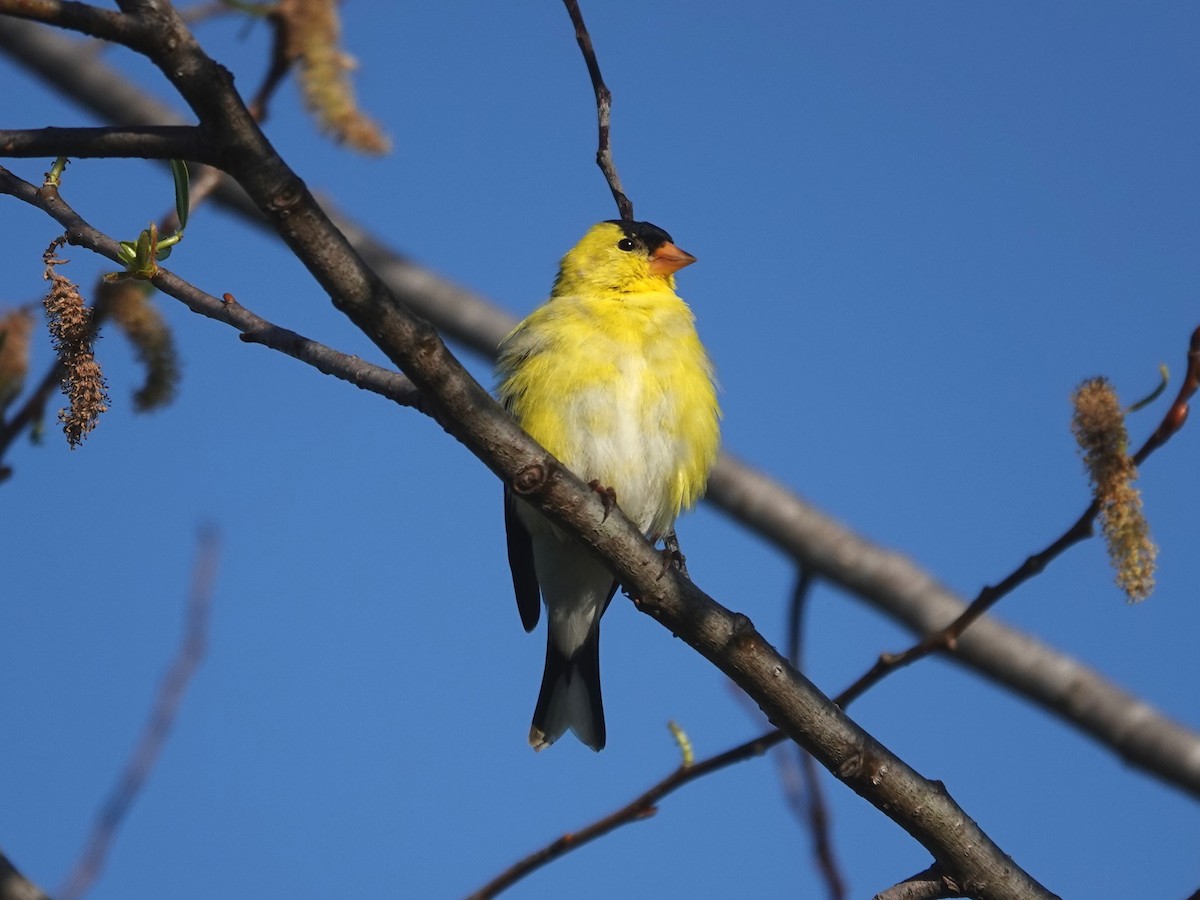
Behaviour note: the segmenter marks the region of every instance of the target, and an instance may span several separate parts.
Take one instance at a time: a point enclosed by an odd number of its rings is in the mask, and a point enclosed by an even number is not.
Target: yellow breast
[[[710,364],[696,334],[690,309],[670,290],[594,298],[558,297],[532,313],[501,345],[498,365],[501,400],[531,435],[585,481],[595,479],[614,489],[619,506],[646,534],[657,536],[668,530],[681,509],[692,506],[702,493],[718,450],[718,410]]]

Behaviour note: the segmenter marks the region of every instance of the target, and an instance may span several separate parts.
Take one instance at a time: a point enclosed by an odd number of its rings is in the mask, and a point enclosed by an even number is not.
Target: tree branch
[[[68,2],[64,0],[5,0],[0,6],[0,13],[29,20],[42,22],[78,32],[93,37],[133,46],[143,38],[141,29],[135,21],[126,15],[79,2]]]
[[[920,636],[936,630],[962,613],[964,601],[902,555],[873,544],[815,508],[780,483],[726,453],[711,476],[707,501],[829,582],[868,602]],[[965,634],[951,658],[1024,696],[1119,753],[1127,762],[1200,797],[1200,735],[1175,723],[1076,660],[987,617]],[[78,43],[36,24],[0,18],[0,48],[96,114],[112,122],[183,122],[179,115],[129,82],[94,54],[80,53]],[[401,300],[429,319],[440,331],[489,357],[516,320],[476,295],[407,260],[346,217],[334,214],[334,221],[365,260]],[[216,192],[217,201],[261,227],[265,222],[240,188],[226,178]]]
[[[60,361],[56,359],[49,367],[42,380],[35,389],[29,392],[24,402],[11,418],[6,419],[0,418],[0,461],[12,444],[26,429],[31,428],[43,418],[46,405],[61,381],[65,370]],[[0,466],[0,483],[4,480],[10,469],[5,466]]]
[[[90,888],[102,870],[109,848],[129,809],[140,793],[159,756],[175,720],[185,692],[206,651],[218,553],[217,537],[214,531],[206,529],[200,535],[188,603],[183,638],[170,668],[161,681],[153,709],[138,742],[109,798],[97,816],[83,852],[58,894],[59,900],[79,900]]]
[[[564,836],[514,865],[474,896],[492,896],[491,889],[501,890],[535,869],[601,835],[654,814],[657,801],[680,786],[733,763],[758,756],[785,740],[785,733],[775,729],[695,765],[677,770],[626,806],[577,833]],[[884,656],[869,670],[833,700],[843,709],[880,681],[902,667],[937,650],[952,651],[964,632],[1001,598],[1044,569],[1046,565],[1073,544],[1090,535],[1090,525],[1098,510],[1094,502],[1080,519],[1046,549],[1032,556],[995,587],[987,587],[951,624],[935,632],[903,654]],[[814,839],[818,862],[832,898],[844,895],[844,888],[828,838],[827,823],[814,774],[806,770],[792,777],[806,779],[811,797],[806,809],[799,792],[786,788],[786,764],[780,766],[789,802],[801,817],[807,816]],[[1139,464],[1178,431],[1186,420],[1189,401],[1200,383],[1200,328],[1195,329],[1189,345],[1187,370],[1176,398],[1156,430],[1134,457]],[[793,667],[800,671],[803,610],[813,579],[811,570],[802,566],[789,606],[787,656]],[[895,900],[962,896],[948,886],[936,866],[878,895]],[[799,747],[799,765],[811,763],[812,757]]]
[[[1094,501],[1067,530],[1043,550],[1032,555],[995,586],[984,587],[973,602],[948,625],[930,634],[902,653],[882,653],[875,665],[839,696],[839,704],[844,707],[889,674],[937,651],[953,651],[966,629],[985,614],[1001,599],[1044,570],[1047,565],[1075,544],[1092,536],[1094,523],[1100,511],[1099,500]],[[1175,399],[1154,431],[1132,458],[1135,465],[1139,466],[1183,427],[1188,415],[1188,405],[1200,382],[1200,326],[1190,338],[1184,377]]]
[[[807,825],[817,866],[824,880],[830,900],[843,900],[847,893],[845,880],[841,872],[833,842],[831,824],[818,769],[811,755],[797,747],[781,747],[776,755],[785,796],[796,817]],[[787,637],[787,657],[794,668],[803,672],[803,632],[804,616],[815,580],[811,571],[801,566],[789,603]]]
[[[624,220],[634,220],[632,203],[625,194],[611,154],[610,135],[612,96],[602,77],[596,55],[577,0],[563,0],[575,29],[575,37],[584,58],[595,95],[598,124],[598,146],[596,162],[604,175],[618,208],[620,218]]]
[[[769,747],[765,744],[751,742],[692,765],[682,765],[670,774],[620,809],[576,832],[568,833],[517,862],[470,896],[470,900],[484,900],[495,896],[529,874],[558,858],[595,840],[624,825],[651,817],[657,813],[657,804],[667,796],[690,782],[741,761],[762,755]]]
[[[220,152],[220,163],[248,192],[257,207],[330,295],[331,300],[413,380],[439,422],[505,481],[509,487],[601,556],[644,611],[691,645],[741,686],[790,737],[807,748],[822,764],[921,842],[943,866],[982,898],[1051,896],[994,844],[936,782],[928,782],[837,710],[757,633],[748,619],[725,609],[676,573],[662,574],[659,554],[618,510],[606,516],[590,490],[524,433],[448,351],[432,327],[402,306],[373,271],[369,270],[311,197],[303,182],[274,151],[233,89],[229,73],[207,57],[170,5],[154,0],[124,1],[121,9],[134,10],[144,31],[126,44],[147,54],[193,110]]]
[[[232,326],[240,331],[243,342],[263,345],[304,362],[322,372],[383,396],[401,405],[420,407],[419,393],[408,379],[401,374],[369,363],[357,357],[339,352],[290,330],[273,324],[245,308],[229,293],[219,300],[161,267],[150,282],[165,293],[184,303],[191,311]],[[0,194],[7,194],[45,211],[66,229],[70,243],[93,251],[113,261],[118,262],[118,242],[94,228],[66,203],[54,187],[37,188],[0,166]],[[17,424],[27,425],[33,414],[22,418],[19,413],[0,434],[0,457],[18,432]]]
[[[3,853],[0,853],[0,900],[50,900],[49,896],[22,875]]]
[[[927,869],[875,895],[874,900],[940,900],[964,896],[948,879],[943,876],[939,867],[935,864]]]
[[[102,157],[114,158],[177,159],[205,163],[211,156],[200,137],[199,129],[191,126],[168,126],[73,128],[52,127],[29,130],[0,130],[0,156],[20,158],[69,156],[77,158]]]

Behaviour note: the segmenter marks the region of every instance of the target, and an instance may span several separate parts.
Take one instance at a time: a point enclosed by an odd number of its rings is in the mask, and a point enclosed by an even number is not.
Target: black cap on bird
[[[660,275],[669,275],[696,261],[695,257],[675,245],[670,235],[664,230],[648,222],[639,222],[624,220],[607,220],[622,229],[630,246],[620,248],[631,250],[640,248],[647,252],[651,260],[650,268],[652,273]]]

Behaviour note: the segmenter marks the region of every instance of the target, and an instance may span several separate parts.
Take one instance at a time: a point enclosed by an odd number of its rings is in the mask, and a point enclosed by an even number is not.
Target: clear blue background
[[[140,376],[120,336],[100,343],[114,406],[82,449],[71,452],[52,426],[42,447],[21,443],[8,455],[16,476],[0,489],[1,715],[0,848],[49,890],[66,874],[139,731],[178,637],[199,526],[213,522],[223,536],[211,646],[161,760],[116,841],[94,898],[457,896],[475,888],[520,856],[624,803],[678,763],[665,722],[679,721],[705,756],[761,730],[713,667],[622,601],[607,616],[602,654],[610,746],[597,756],[570,739],[537,756],[524,743],[542,663],[542,635],[524,635],[511,597],[495,478],[428,419],[325,377],[162,298],[186,366],[179,402],[158,416],[135,417],[128,399]],[[1200,120],[1197,101],[1200,7],[1193,3],[608,3],[584,4],[614,103],[614,154],[638,214],[666,228],[701,261],[678,279],[721,375],[725,445],[872,539],[903,552],[968,596],[1056,537],[1088,501],[1069,427],[1069,393],[1084,377],[1107,374],[1128,403],[1152,389],[1162,361],[1179,377],[1189,333],[1200,321]],[[395,139],[391,157],[365,160],[316,137],[290,84],[278,96],[265,130],[300,174],[401,251],[522,315],[545,297],[561,253],[614,207],[596,167],[592,95],[566,13],[558,3],[357,4],[342,9],[360,100]],[[990,835],[1041,881],[1067,897],[1184,896],[1200,884],[1200,820],[1194,800],[1151,779],[1028,704],[943,661],[926,661],[884,683],[852,708],[853,716],[923,774],[940,780]],[[998,615],[1097,668],[1177,721],[1198,728],[1197,422],[1147,465],[1140,483],[1162,559],[1157,593],[1135,608],[1116,589],[1100,542],[1079,546],[999,607]],[[511,896],[822,896],[806,833],[788,810],[769,759],[709,777],[665,801],[659,813],[525,880]],[[224,213],[200,210],[170,266],[216,295],[228,290],[260,315],[345,351],[380,359],[279,246]],[[710,509],[700,509],[679,528],[694,579],[780,643],[793,567]],[[865,802],[827,778],[836,846],[854,898],[867,896],[927,866],[926,852]],[[818,588],[807,640],[811,677],[832,694],[906,637],[852,597]],[[63,193],[94,225],[127,239],[171,205],[168,176],[143,162],[80,161],[69,168]],[[57,231],[41,213],[5,200],[0,221],[3,303],[29,302],[42,292],[40,253]],[[92,122],[2,59],[4,128]],[[227,19],[200,28],[201,38],[251,92],[263,72],[267,31]],[[166,99],[170,90],[145,63],[115,49],[107,58]],[[85,285],[108,265],[73,249],[68,273]],[[1163,401],[1130,423],[1138,442],[1166,409]],[[465,353],[478,378],[491,383],[489,363]],[[11,163],[35,181],[48,161]]]

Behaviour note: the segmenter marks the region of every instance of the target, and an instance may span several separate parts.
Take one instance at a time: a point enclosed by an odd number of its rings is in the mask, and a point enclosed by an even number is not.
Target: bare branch
[[[1090,525],[1098,509],[1094,503],[1081,518],[1047,549],[1031,557],[995,588],[989,588],[952,623],[897,657],[881,656],[880,661],[833,701],[843,709],[892,672],[936,650],[952,651],[959,638],[990,606],[1037,573],[1074,543],[1091,535]],[[833,854],[825,808],[810,755],[796,747],[798,771],[787,764],[793,757],[780,757],[781,778],[789,804],[800,818],[807,819],[813,836],[817,859],[831,897],[844,897],[845,888]],[[1179,392],[1160,425],[1135,457],[1140,462],[1181,428],[1187,416],[1187,405],[1200,383],[1200,327],[1193,333],[1189,347],[1187,371]],[[682,784],[675,784],[676,771],[622,809],[581,831],[590,839],[653,813],[653,803]],[[789,661],[798,672],[802,670],[801,659],[803,610],[814,578],[810,569],[802,566],[790,602],[787,632]],[[934,867],[878,895],[896,900],[961,896]],[[774,730],[692,767],[690,781],[737,761],[748,759],[783,741],[785,734]],[[498,878],[498,882],[516,872],[519,878],[533,869],[520,869],[534,859],[540,865],[582,845],[569,834],[513,867]],[[710,766],[718,758],[723,764]]]
[[[183,638],[171,667],[162,680],[151,715],[136,746],[111,794],[96,818],[84,850],[58,894],[60,900],[78,900],[91,886],[102,870],[110,846],[128,811],[139,795],[159,756],[175,720],[185,692],[206,651],[210,613],[219,551],[216,533],[207,528],[200,535],[189,597]]]
[[[137,22],[129,16],[83,3],[63,0],[5,0],[0,6],[0,13],[30,20],[43,22],[98,38],[132,46],[142,37],[142,31]]]
[[[0,900],[50,900],[49,896],[22,875],[3,853],[0,853]]]
[[[831,900],[842,900],[847,893],[845,880],[841,873],[833,843],[831,824],[817,765],[811,754],[798,747],[782,746],[775,755],[786,798],[795,815],[808,826],[814,856]],[[787,636],[789,661],[797,671],[803,671],[803,629],[804,615],[815,579],[810,569],[801,567],[790,599]]]
[[[100,157],[116,158],[175,159],[204,162],[209,157],[197,128],[188,126],[123,126],[125,127],[63,128],[52,127],[29,130],[0,130],[0,156],[21,158],[69,156],[77,158]]]
[[[726,454],[712,473],[706,500],[828,581],[865,600],[917,634],[924,635],[957,618],[966,603],[902,555],[873,544],[806,502],[784,485]],[[1175,723],[1076,660],[987,617],[964,635],[950,659],[972,668],[1034,702],[1118,752],[1127,762],[1200,797],[1200,735]],[[129,82],[93,54],[79,53],[78,43],[36,24],[0,18],[0,48],[94,112],[111,122],[183,122],[179,115]],[[334,221],[360,254],[402,301],[430,319],[442,332],[489,357],[516,321],[482,298],[403,258],[355,223],[335,213]],[[216,193],[218,202],[262,227],[265,221],[240,189],[226,177]]]
[[[927,869],[875,895],[874,900],[939,900],[964,896],[950,880],[942,876],[939,865],[935,864]]]
[[[773,693],[760,679],[762,660],[774,661],[758,636],[744,619],[730,616],[700,596],[689,585],[676,583],[660,595],[641,597],[642,606],[649,606],[651,613],[674,626],[677,621],[698,626],[695,631],[689,630],[689,639],[702,645],[700,649],[734,674],[743,676],[739,683],[754,682],[764,686],[759,702],[792,723],[791,736],[804,735],[816,740],[806,729],[805,718],[797,703],[808,698]],[[320,258],[313,246],[305,246],[306,235],[302,234],[296,239],[297,249],[330,290],[336,302],[363,327],[378,325],[395,326],[390,334],[368,330],[382,346],[389,345],[392,339],[411,340],[414,344],[391,348],[430,381],[430,388],[444,386],[433,382],[434,364],[442,365],[447,361],[432,340],[429,348],[417,347],[428,336],[419,324],[405,320],[402,310],[390,309],[389,298],[379,293],[375,284],[350,261],[346,271],[332,270],[330,258]],[[529,495],[536,495],[540,506],[563,521],[585,530],[585,536],[598,548],[615,554],[623,548],[607,546],[610,535],[569,505],[580,501],[576,486],[553,469],[552,461],[519,456],[527,448],[502,446],[478,448],[472,447],[502,474],[520,481],[522,475]],[[298,209],[311,217],[309,223],[319,230],[325,225],[309,207],[309,199],[302,191],[287,193],[293,185],[284,169],[278,168],[252,185],[261,210],[270,217],[273,201],[290,213]],[[839,766],[857,766],[879,761],[867,758],[877,753],[883,759],[882,748],[853,743],[857,737],[847,723],[837,720],[836,724],[851,737],[852,744],[820,748],[827,765],[838,762],[837,756],[847,746],[856,748],[852,759],[841,759]],[[637,586],[640,562],[634,553],[631,562],[614,558],[618,570],[632,585]],[[188,75],[179,75],[176,80],[195,107],[205,107],[204,99]],[[774,677],[785,676],[790,691],[807,686],[785,669],[776,666]],[[438,392],[436,401],[452,412],[460,410],[453,397]],[[163,9],[156,4],[148,3],[142,5],[151,16],[166,19]],[[1037,894],[1036,885],[1024,884],[1021,889]],[[243,181],[254,182],[249,173],[240,171]],[[456,390],[464,387],[463,382],[456,381],[448,387]],[[881,774],[877,768],[868,780],[875,782]],[[993,849],[989,843],[979,845],[989,854]],[[485,448],[496,454],[511,454],[488,458]],[[676,589],[686,602],[681,604],[673,593]],[[244,142],[238,149],[243,152],[253,148]],[[382,312],[373,308],[377,303],[389,308]],[[168,71],[165,57],[157,61]],[[239,122],[228,123],[234,133]],[[429,359],[422,358],[421,350],[427,350]],[[745,653],[747,645],[753,647],[753,654]],[[945,809],[961,813],[952,804]],[[886,759],[889,767],[899,762]],[[196,56],[191,62],[206,62]],[[269,189],[282,190],[271,196]],[[218,109],[210,108],[208,112],[216,114]],[[336,288],[349,288],[343,294]],[[885,792],[895,786],[887,785]]]
[[[1200,327],[1196,327],[1191,337],[1187,356],[1188,364],[1179,390],[1175,399],[1157,428],[1133,457],[1133,462],[1139,466],[1154,452],[1164,444],[1184,426],[1189,413],[1189,402],[1200,387]]]
[[[272,48],[268,68],[258,89],[248,105],[252,115],[261,123],[267,119],[270,102],[276,91],[292,68],[294,59],[288,51],[287,19],[283,16],[281,8],[277,5],[266,17],[272,27]]]
[[[1047,565],[1073,545],[1092,536],[1094,523],[1101,507],[1096,499],[1062,535],[1041,551],[1032,555],[996,585],[983,588],[974,601],[951,623],[927,636],[907,650],[897,654],[883,653],[873,667],[839,696],[839,703],[844,707],[890,673],[938,651],[953,651],[964,631],[988,611],[1001,599],[1045,569]],[[1195,393],[1200,382],[1200,328],[1196,328],[1190,339],[1185,376],[1176,398],[1155,430],[1132,458],[1135,465],[1140,465],[1184,426],[1188,412],[1188,402]]]
[[[962,635],[949,659],[972,668],[1023,695],[1115,750],[1128,762],[1200,797],[1200,735],[1174,722],[1110,682],[1094,670],[991,618],[982,618]],[[905,557],[871,543],[815,509],[778,482],[726,454],[710,477],[708,499],[722,510],[821,575],[825,579],[866,600],[919,635],[929,634],[961,616],[965,603]]]
[[[242,341],[263,345],[304,362],[322,372],[383,396],[402,405],[421,408],[419,394],[409,380],[401,374],[369,363],[355,356],[341,353],[292,331],[273,324],[249,311],[228,294],[219,300],[161,267],[151,282],[165,293],[181,301],[192,311],[232,326],[242,333]],[[37,188],[0,166],[0,194],[8,194],[48,213],[67,230],[70,242],[117,261],[118,242],[91,226],[68,205],[53,187]],[[20,430],[36,419],[41,407],[29,402],[0,432],[0,457]]]
[[[563,0],[575,29],[575,36],[584,58],[595,94],[598,122],[598,148],[596,160],[612,192],[621,220],[633,220],[633,205],[625,194],[611,154],[610,133],[612,96],[602,77],[596,55],[577,0]]]
[[[117,125],[134,126],[155,123],[162,125],[188,125],[178,112],[149,95],[94,53],[88,52],[93,43],[65,37],[52,28],[19,19],[0,18],[0,45],[9,56],[36,72],[49,83],[56,86],[71,98],[81,100],[103,119]]]
[[[733,764],[765,753],[769,745],[759,741],[753,741],[689,766],[681,766],[642,794],[618,810],[578,831],[566,834],[516,863],[470,896],[470,900],[482,900],[495,896],[529,874],[574,850],[622,826],[649,818],[657,812],[657,804],[665,797],[692,781]]]
[[[0,422],[0,459],[2,459],[13,442],[25,431],[32,428],[44,418],[46,406],[61,382],[65,369],[56,357],[37,387],[27,395],[25,401],[12,417]],[[0,482],[6,470],[0,466]]]
[[[511,489],[602,557],[643,610],[686,641],[739,684],[790,737],[806,747],[843,782],[899,824],[983,898],[1018,896],[1046,897],[1050,894],[1008,858],[949,796],[941,785],[924,779],[837,710],[759,635],[746,617],[731,613],[673,571],[662,575],[660,555],[618,510],[604,517],[590,490],[519,428],[447,350],[431,326],[411,314],[363,263],[313,200],[302,181],[267,142],[233,88],[229,73],[207,57],[170,5],[152,0],[123,0],[122,9],[137,8],[137,22],[145,32],[130,37],[127,44],[150,57],[193,110],[221,152],[220,164],[246,189],[260,211],[329,293],[331,300],[413,380],[439,422],[500,476]]]

